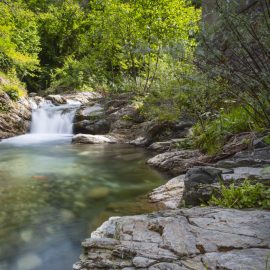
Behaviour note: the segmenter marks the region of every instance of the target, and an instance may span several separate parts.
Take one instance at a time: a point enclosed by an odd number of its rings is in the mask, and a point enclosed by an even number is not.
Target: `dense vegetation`
[[[220,191],[216,195],[212,195],[211,199],[209,201],[209,205],[219,206],[229,208],[238,208],[238,209],[255,207],[260,208],[269,208],[270,202],[270,189],[266,189],[264,185],[260,183],[252,184],[250,180],[246,180],[239,186],[237,186],[233,183],[228,187],[223,184],[222,183]]]
[[[256,1],[255,6],[240,8],[238,1],[217,1],[215,13],[215,23],[210,26],[202,20],[201,9],[201,1],[186,0],[73,0],[6,0],[0,2],[0,66],[1,78],[12,78],[16,83],[4,90],[15,99],[23,93],[18,90],[22,88],[19,82],[23,82],[29,91],[48,93],[74,91],[100,91],[105,94],[127,92],[131,94],[131,100],[146,117],[163,121],[176,121],[182,117],[189,117],[197,122],[194,130],[195,146],[211,154],[217,153],[229,137],[240,132],[263,129],[270,126],[269,110],[270,106],[270,61],[269,52],[270,40],[269,35],[270,17],[269,6],[265,0]]]

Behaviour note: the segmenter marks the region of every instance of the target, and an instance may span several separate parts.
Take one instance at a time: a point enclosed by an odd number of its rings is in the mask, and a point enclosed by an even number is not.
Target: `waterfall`
[[[32,115],[32,120],[31,124],[30,133],[35,134],[73,134],[73,122],[77,108],[78,108],[78,104],[72,104],[74,103],[63,105],[57,106],[53,105],[51,101],[46,100],[42,102],[39,106],[33,106]]]

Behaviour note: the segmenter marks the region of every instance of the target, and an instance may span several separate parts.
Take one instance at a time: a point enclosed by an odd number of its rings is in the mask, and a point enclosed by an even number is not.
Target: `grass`
[[[219,117],[213,120],[206,120],[204,123],[204,127],[198,124],[195,125],[193,129],[193,136],[194,142],[194,146],[209,154],[212,155],[216,154],[221,151],[222,148],[226,142],[227,138],[235,134],[255,130],[256,126],[251,114],[241,107],[235,107],[229,113],[222,112]]]
[[[252,184],[250,180],[245,180],[240,186],[236,186],[234,183],[227,187],[222,183],[221,188],[218,194],[212,196],[208,203],[209,205],[214,206],[219,206],[227,208],[235,208],[239,209],[246,208],[270,208],[270,191],[269,187],[267,187],[260,183]]]

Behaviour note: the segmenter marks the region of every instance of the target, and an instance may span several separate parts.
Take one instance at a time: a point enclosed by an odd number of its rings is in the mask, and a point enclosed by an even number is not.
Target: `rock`
[[[234,168],[227,172],[223,172],[222,175],[224,182],[243,182],[245,179],[254,180],[257,182],[261,182],[264,183],[269,182],[270,178],[270,166],[259,168],[261,167],[240,167]]]
[[[232,136],[228,141],[223,147],[222,151],[223,153],[221,154],[225,157],[230,156],[234,154],[244,150],[248,148],[251,144],[254,138],[254,133],[246,132],[244,133],[242,133]]]
[[[188,205],[199,205],[204,202],[207,202],[210,198],[216,186],[219,182],[223,180],[222,175],[222,170],[216,168],[210,167],[196,167],[188,170],[185,176],[184,183],[185,181],[185,190],[183,196],[184,202]]]
[[[241,167],[262,166],[266,164],[270,164],[270,146],[267,146],[267,147],[250,150],[242,151],[235,154],[232,158],[224,160],[217,162],[216,166],[221,167],[228,168]]]
[[[103,199],[107,197],[109,195],[110,191],[108,187],[97,187],[90,189],[87,195],[89,198],[94,199]]]
[[[157,203],[162,205],[166,208],[171,209],[177,209],[179,205],[183,195],[185,186],[184,180],[185,176],[184,175],[180,175],[180,176],[174,178],[169,181],[164,185],[157,188],[152,192],[150,193],[149,198],[150,202]]]
[[[22,270],[32,270],[36,269],[42,265],[42,261],[40,257],[33,253],[29,253],[20,258],[17,263],[17,269]]]
[[[94,101],[99,100],[103,97],[102,96],[100,93],[96,92],[77,92],[73,94],[66,94],[62,96],[67,100],[69,100],[73,101],[78,102],[83,105],[86,105],[93,102]]]
[[[270,233],[269,229],[270,211],[245,211],[215,208],[210,208],[194,208],[154,213],[146,215],[112,218],[106,222],[83,243],[84,255],[80,257],[80,262],[76,263],[73,269],[81,270],[106,269],[185,269],[228,269],[255,269],[261,270],[265,269],[265,263],[270,250]]]
[[[73,129],[75,134],[80,133],[87,134],[98,135],[96,134],[103,135],[109,133],[110,129],[110,122],[104,119],[102,119],[95,122],[87,120],[84,120],[80,122],[78,122],[73,125]]]
[[[160,142],[156,142],[150,145],[148,148],[150,150],[158,152],[164,152],[173,150],[177,145],[178,144],[186,142],[186,138],[181,138],[179,139],[173,139],[166,141]]]
[[[37,93],[35,92],[31,92],[30,94],[29,92],[29,97],[36,97],[37,95]]]
[[[146,137],[141,136],[137,138],[136,139],[129,142],[129,144],[137,146],[144,147],[148,145],[149,143],[149,139]]]
[[[64,96],[58,95],[48,95],[46,98],[46,99],[51,101],[54,105],[57,105],[66,104],[67,102],[66,98],[62,97]]]
[[[112,144],[117,143],[117,141],[114,137],[107,135],[90,135],[82,134],[78,134],[72,137],[72,143],[85,144],[103,144],[107,143]]]
[[[85,120],[93,120],[100,119],[100,117],[102,117],[104,113],[104,111],[103,107],[99,104],[93,104],[90,106],[83,106],[78,110],[77,111],[75,117],[75,122],[79,122]]]
[[[216,269],[217,264],[220,269],[227,269],[231,270],[244,268],[240,267],[242,266],[246,267],[243,269],[252,270],[256,269],[266,270],[266,261],[269,254],[269,249],[252,248],[248,249],[231,251],[226,252],[222,254],[218,253],[210,253],[206,255],[203,259],[203,263],[208,266],[208,269]]]
[[[198,164],[198,165],[206,161],[207,161],[207,157],[202,155],[199,151],[195,150],[180,150],[182,151],[177,151],[167,152],[160,154],[148,160],[147,163],[150,165],[163,170],[168,171],[175,175],[184,173],[188,170],[187,169]]]
[[[0,92],[0,139],[2,139],[19,135],[26,133],[29,130],[31,117],[31,104],[28,98],[23,97],[16,102],[12,101],[8,95],[4,92]]]

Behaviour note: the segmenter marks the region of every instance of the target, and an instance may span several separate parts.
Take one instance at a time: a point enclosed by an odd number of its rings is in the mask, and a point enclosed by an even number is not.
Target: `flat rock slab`
[[[117,143],[117,141],[114,137],[107,135],[94,135],[82,134],[78,134],[72,137],[72,143],[83,144],[105,144],[107,143],[112,144]]]
[[[212,270],[218,269],[235,270],[239,269],[265,270],[267,258],[270,251],[270,211],[243,211],[208,207],[210,208],[196,208],[166,211],[152,214],[117,218],[111,218],[92,234],[83,244],[84,254],[80,256],[80,261],[72,267],[77,270],[114,269],[122,269],[179,270],[185,270],[190,269],[203,270],[207,269]]]

